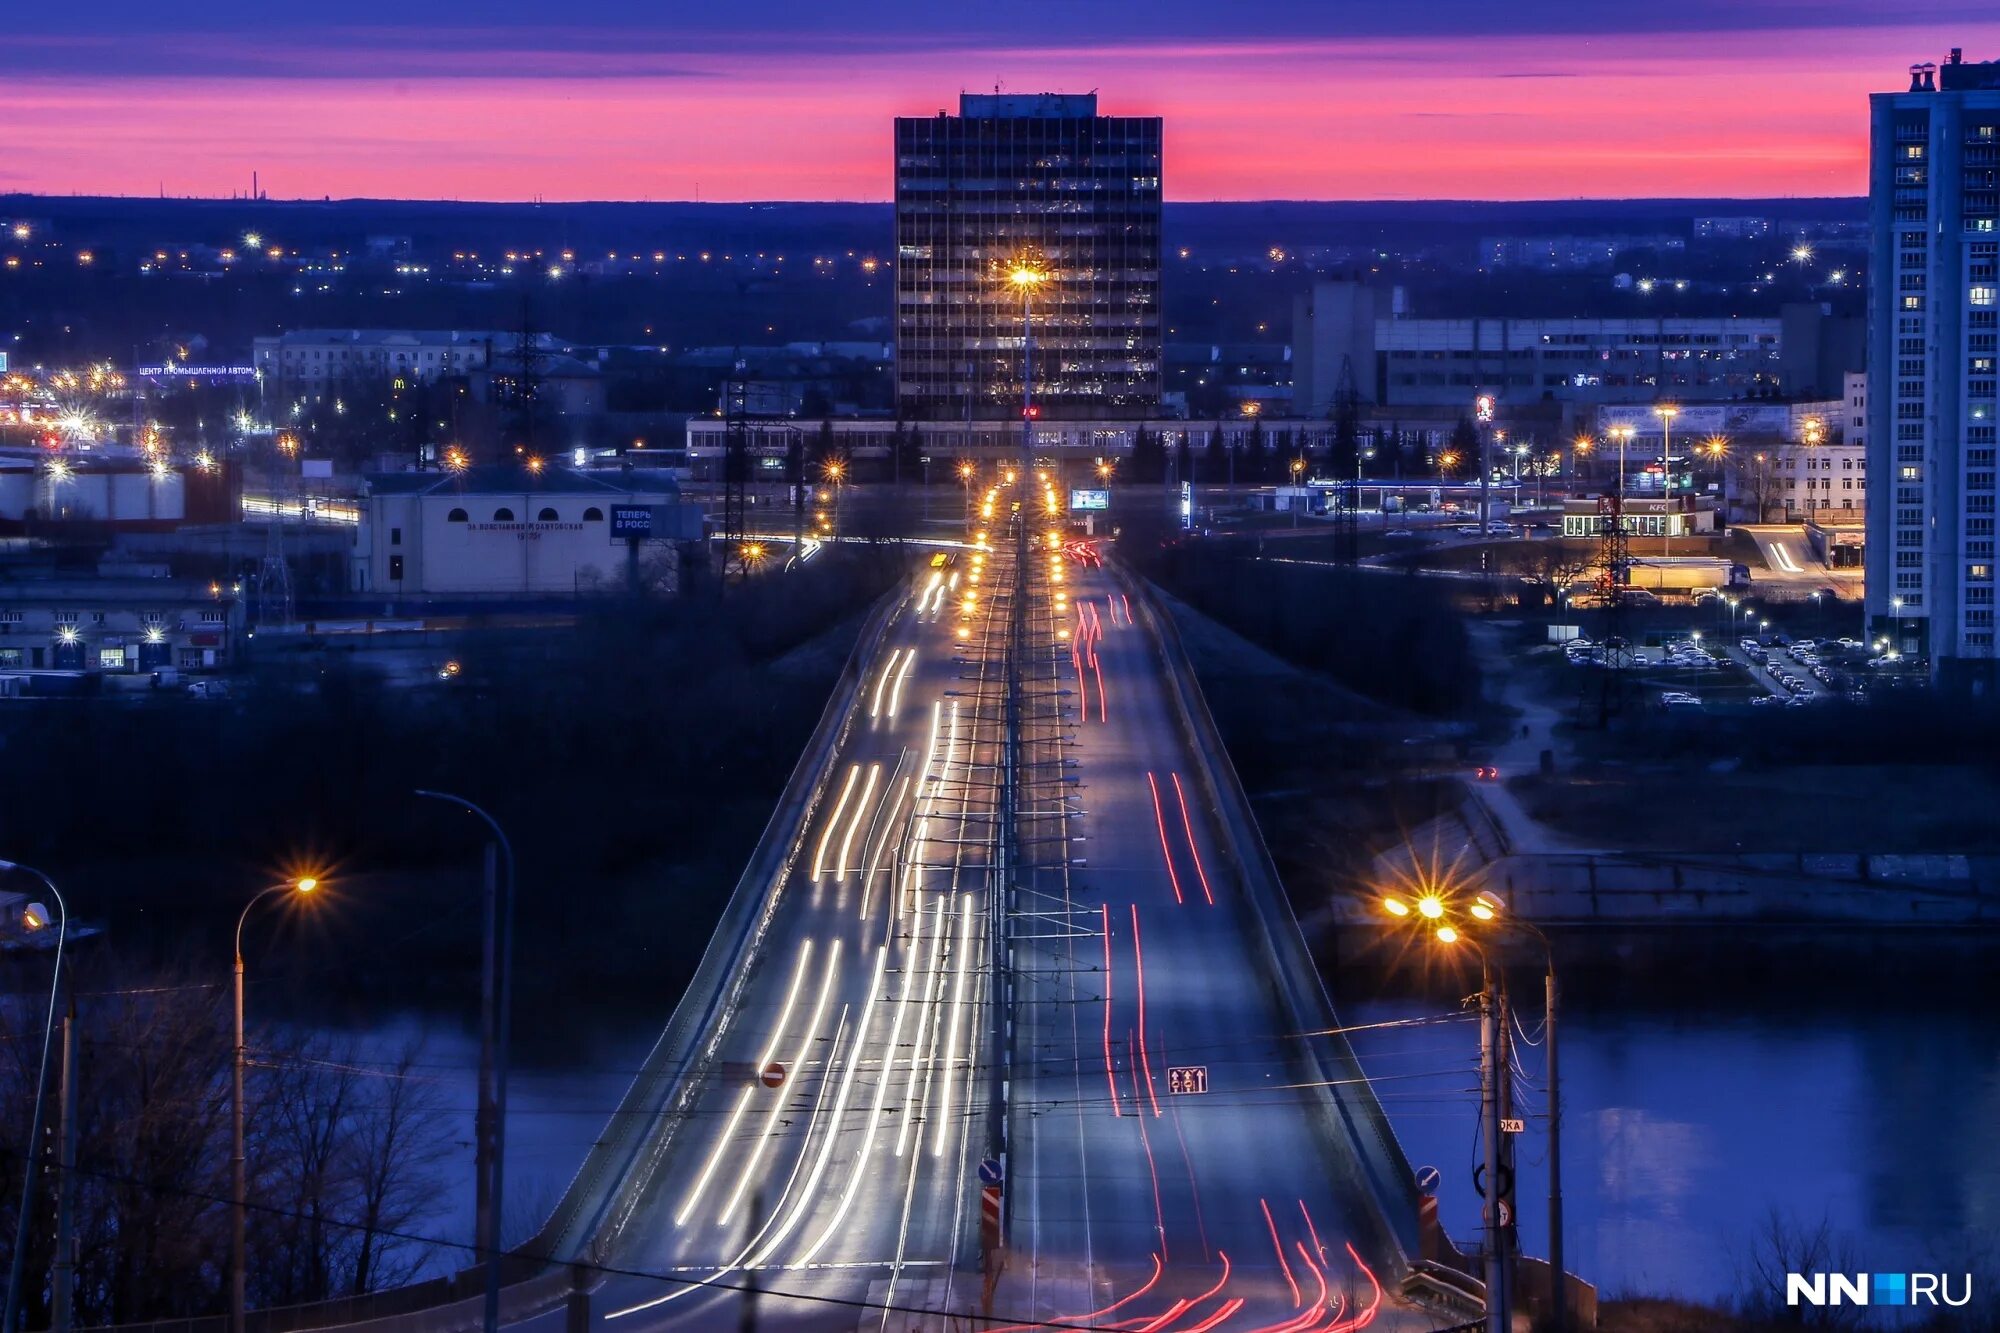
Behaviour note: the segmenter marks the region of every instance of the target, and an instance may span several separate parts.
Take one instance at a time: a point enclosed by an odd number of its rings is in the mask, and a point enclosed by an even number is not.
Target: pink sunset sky
[[[1903,88],[1906,66],[1963,45],[1969,59],[2000,57],[2000,20],[1893,5],[1867,11],[1744,0],[1756,23],[1716,20],[1694,31],[1621,30],[1615,16],[1574,34],[1561,30],[1573,3],[1492,7],[1494,32],[1391,21],[1386,6],[1356,33],[1326,16],[1294,33],[1216,31],[1231,6],[1205,6],[1209,32],[1179,40],[1160,23],[1142,39],[1106,17],[1177,6],[1083,6],[1096,19],[1038,40],[969,38],[927,23],[851,34],[818,9],[817,23],[758,33],[705,27],[681,40],[606,1],[592,24],[545,33],[505,16],[448,33],[397,25],[386,7],[363,27],[256,26],[193,30],[152,25],[135,5],[130,35],[100,21],[73,32],[54,19],[23,32],[0,93],[0,192],[215,195],[247,190],[253,168],[272,197],[885,200],[891,196],[889,118],[954,108],[960,90],[1098,90],[1104,112],[1166,117],[1168,198],[1179,200],[1845,195],[1864,190],[1868,92]]]

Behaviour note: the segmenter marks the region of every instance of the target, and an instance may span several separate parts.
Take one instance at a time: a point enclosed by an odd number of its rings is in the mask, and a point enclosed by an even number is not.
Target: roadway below
[[[1387,1232],[1296,1028],[1211,800],[1205,760],[1176,716],[1173,680],[1148,612],[1092,546],[1061,538],[1054,491],[988,491],[966,548],[935,555],[906,591],[869,655],[786,870],[764,889],[768,924],[743,951],[714,1042],[629,1168],[584,1257],[602,1271],[589,1296],[590,1320],[623,1333],[725,1326],[818,1329],[1117,1327],[1157,1333],[1340,1333],[1452,1323],[1401,1303],[1393,1289],[1405,1257],[1382,1239]],[[1000,1227],[981,1228],[981,1166],[1005,1179]]]

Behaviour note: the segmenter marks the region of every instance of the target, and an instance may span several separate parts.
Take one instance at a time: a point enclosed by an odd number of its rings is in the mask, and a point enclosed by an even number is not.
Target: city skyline
[[[1941,3],[1889,12],[1856,4],[1692,4],[1665,14],[1585,14],[1539,2],[1492,14],[1454,0],[1413,13],[1373,0],[1333,16],[1299,3],[1260,11],[1258,26],[1185,3],[1149,9],[1142,32],[1122,5],[1049,19],[1003,9],[982,28],[953,27],[917,5],[872,6],[864,18],[826,7],[780,4],[776,23],[752,35],[702,13],[652,20],[624,0],[587,0],[560,32],[543,31],[524,4],[491,6],[476,28],[435,31],[374,0],[323,26],[233,3],[203,13],[204,30],[125,2],[82,20],[48,9],[16,19],[0,117],[35,128],[0,166],[0,192],[221,196],[248,191],[253,170],[271,197],[890,201],[894,184],[881,130],[894,116],[929,115],[965,91],[1097,91],[1123,108],[1168,119],[1169,200],[1853,196],[1866,191],[1866,93],[1897,87],[1904,67],[1961,45],[1974,61],[2000,50],[2000,25],[1969,4]]]

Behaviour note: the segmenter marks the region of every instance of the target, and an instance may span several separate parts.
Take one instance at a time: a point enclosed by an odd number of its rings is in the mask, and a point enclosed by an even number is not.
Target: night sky
[[[890,191],[889,117],[954,108],[960,90],[1097,91],[1106,112],[1166,116],[1168,198],[1522,198],[1857,194],[1864,189],[1866,93],[1906,86],[1905,66],[1964,46],[1968,59],[2000,58],[2000,12],[1987,0],[1672,0],[1652,5],[1561,0],[1071,0],[1064,4],[887,0],[865,5],[614,0],[472,0],[442,7],[399,0],[42,3],[11,6],[0,47],[0,191],[219,195],[248,189],[253,168],[272,197],[356,196],[485,199],[888,199]]]

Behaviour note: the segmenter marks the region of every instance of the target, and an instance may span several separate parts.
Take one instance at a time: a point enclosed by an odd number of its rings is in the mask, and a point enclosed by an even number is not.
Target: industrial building
[[[520,335],[493,331],[358,329],[302,329],[253,339],[253,366],[271,383],[298,390],[318,390],[347,381],[401,377],[425,381],[447,376],[469,374],[485,366],[495,349],[512,350]]]
[[[1021,418],[1026,357],[1038,414],[1044,418],[1135,417],[1156,412],[1161,392],[1161,119],[1100,116],[1095,94],[964,94],[957,114],[895,120],[897,268],[896,366],[899,415],[920,422]],[[1021,268],[1038,275],[1032,286],[1009,280]],[[1027,320],[1033,321],[1032,352],[1023,346]]]
[[[1996,475],[1996,359],[2000,359],[2000,61],[1970,63],[1954,48],[1945,64],[1912,66],[1907,91],[1871,95],[1870,210],[1872,237],[1866,438],[1869,462],[1867,609],[1872,634],[1891,636],[1904,654],[1928,659],[1935,679],[1983,688],[1994,684]]]
[[[681,504],[677,483],[665,472],[635,469],[599,472],[511,464],[447,471],[378,474],[367,477],[350,565],[349,591],[410,598],[575,596],[618,586],[635,554],[634,544],[673,543],[701,537],[700,510]]]
[[[1778,318],[1420,318],[1391,312],[1389,297],[1362,283],[1321,281],[1295,300],[1293,316],[1294,413],[1306,417],[1325,416],[1347,382],[1362,402],[1388,407],[1467,404],[1480,392],[1494,393],[1505,407],[1543,400],[1585,404],[1662,399],[1682,402],[1742,399],[1771,394],[1830,397],[1841,391],[1843,374],[1861,364],[1861,323],[1830,315],[1817,303],[1787,307]]]
[[[0,582],[0,694],[36,693],[13,676],[37,672],[128,676],[161,670],[212,671],[232,667],[239,651],[243,622],[241,603],[227,586],[178,582],[167,578],[69,578],[46,574],[38,578],[11,571]]]

